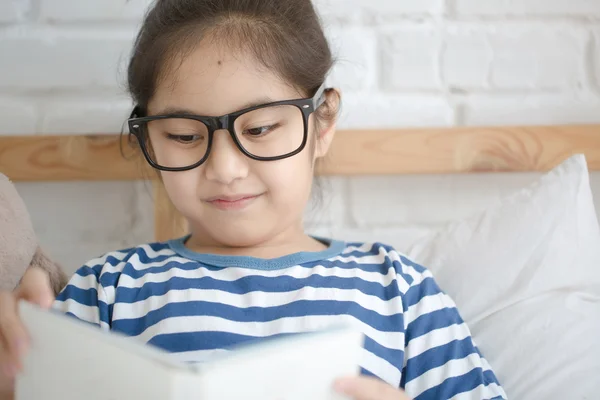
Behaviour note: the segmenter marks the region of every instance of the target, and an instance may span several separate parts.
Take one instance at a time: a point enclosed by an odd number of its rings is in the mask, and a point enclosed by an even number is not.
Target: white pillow
[[[431,270],[443,290],[454,299],[478,346],[491,365],[510,399],[600,399],[600,230],[592,198],[586,161],[584,155],[576,155],[567,160],[533,184],[497,202],[479,214],[450,224],[438,232],[417,242],[407,251],[407,255]]]

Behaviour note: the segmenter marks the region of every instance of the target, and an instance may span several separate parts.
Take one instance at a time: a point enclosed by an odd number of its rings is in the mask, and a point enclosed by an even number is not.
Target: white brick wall
[[[528,125],[561,124],[598,123],[600,108],[600,103],[596,96],[583,94],[571,96],[559,93],[538,94],[532,93],[511,94],[507,93],[492,94],[475,94],[467,96],[464,101],[463,124],[470,126],[493,125]]]
[[[440,95],[432,95],[419,93],[411,94],[396,94],[380,93],[374,96],[369,92],[345,93],[339,123],[339,128],[395,128],[403,126],[421,127],[426,126],[451,126],[455,119],[455,110],[447,99]]]
[[[381,66],[382,76],[380,82],[382,91],[425,90],[432,90],[439,89],[441,85],[439,70],[439,56],[441,45],[441,37],[440,32],[428,25],[419,24],[401,29],[391,29],[381,34]]]
[[[460,88],[464,90],[474,90],[489,89],[491,85],[489,77],[489,71],[494,60],[494,53],[490,43],[485,34],[480,31],[481,26],[455,24],[445,32],[443,45],[440,50],[440,68],[441,80],[450,88]]]
[[[456,11],[461,15],[470,16],[492,16],[496,17],[513,16],[540,16],[563,17],[579,17],[600,16],[600,8],[597,0],[456,0]]]
[[[600,26],[594,29],[592,38],[591,57],[591,63],[592,67],[591,76],[591,83],[596,91],[600,90]]]
[[[315,0],[339,62],[329,81],[345,92],[340,128],[374,128],[473,125],[600,123],[600,0]],[[119,132],[132,104],[123,94],[126,62],[139,21],[151,0],[0,0],[0,134],[104,133]],[[533,180],[535,174],[489,175],[331,179],[319,209],[307,211],[308,226],[313,233],[359,240],[376,239],[402,247],[444,222],[485,207],[488,202]],[[152,239],[151,199],[148,187],[138,183],[78,183],[20,184],[42,240],[52,253],[71,269],[99,252]],[[600,192],[600,176],[593,176],[593,185]]]
[[[494,57],[491,67],[491,80],[493,86],[502,89],[569,89],[581,85],[585,75],[584,59],[586,40],[586,36],[583,30],[561,27],[509,26],[496,33],[489,34],[489,39]]]
[[[120,60],[127,56],[126,50],[131,42],[131,33],[103,29],[99,27],[91,29],[71,28],[60,29],[43,26],[19,26],[7,28],[0,36],[0,52],[3,56],[2,69],[0,76],[0,88],[7,90],[23,90],[46,91],[78,90],[83,94],[92,90],[117,88],[121,82],[119,74],[123,73]]]
[[[110,22],[119,21],[125,21],[138,22],[151,2],[150,0],[87,0],[83,1],[71,0],[40,0],[40,20],[48,22],[55,22],[59,23],[66,22],[74,23],[100,21]]]
[[[31,104],[31,101],[23,100],[18,98],[0,97],[0,125],[2,128],[2,132],[6,133],[10,132],[14,134],[30,134],[37,130],[36,122],[38,118],[35,105]]]
[[[82,134],[104,132],[120,132],[124,125],[124,121],[128,118],[132,104],[131,100],[122,96],[80,96],[60,99],[44,105],[38,131],[44,134]]]
[[[378,87],[378,69],[379,65],[378,58],[378,45],[376,32],[365,27],[352,27],[343,29],[338,27],[329,29],[329,38],[332,51],[339,57],[330,78],[330,84],[342,87],[346,90],[358,91],[363,90],[372,91],[376,91]]]
[[[364,24],[368,25],[377,24],[384,22],[394,23],[399,19],[407,18],[439,16],[444,13],[446,6],[445,0],[402,0],[398,1],[390,0],[316,0],[314,1],[327,22],[343,25],[348,24]]]
[[[28,13],[31,9],[31,0],[5,0],[0,3],[0,23],[8,22],[8,23],[21,21],[25,19]]]

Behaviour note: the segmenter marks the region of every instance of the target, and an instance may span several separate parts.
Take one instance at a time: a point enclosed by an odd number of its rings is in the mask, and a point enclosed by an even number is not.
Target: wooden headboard
[[[317,173],[326,175],[442,174],[484,172],[541,172],[549,170],[573,154],[585,153],[590,171],[600,171],[600,125],[567,125],[560,126],[477,127],[377,130],[349,130],[337,132],[329,157]],[[125,138],[113,134],[99,135],[20,136],[0,136],[0,171],[14,181],[98,181],[156,179],[157,175],[147,167],[137,152],[133,152]],[[181,235],[186,228],[171,206],[160,185],[155,185],[155,236],[158,241]]]

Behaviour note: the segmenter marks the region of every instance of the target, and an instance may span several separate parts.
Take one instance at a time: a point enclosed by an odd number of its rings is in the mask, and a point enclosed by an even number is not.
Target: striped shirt
[[[366,337],[361,358],[361,371],[402,389],[413,399],[502,399],[506,396],[493,371],[475,344],[453,301],[440,289],[429,271],[388,246],[377,243],[348,243],[324,239],[329,248],[320,252],[301,252],[273,259],[195,253],[185,247],[185,238],[172,241],[141,245],[134,248],[112,252],[90,261],[80,268],[57,298],[54,307],[79,319],[95,324],[106,330],[117,331],[168,351],[175,359],[185,362],[203,362],[233,346],[285,334],[306,332],[349,323],[359,327]]]

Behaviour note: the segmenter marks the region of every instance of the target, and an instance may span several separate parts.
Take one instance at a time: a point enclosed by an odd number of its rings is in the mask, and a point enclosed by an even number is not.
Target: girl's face
[[[302,152],[294,156],[279,161],[257,161],[246,156],[238,149],[227,130],[216,130],[208,160],[198,168],[183,172],[162,172],[164,186],[175,207],[190,223],[195,242],[210,247],[238,247],[267,246],[290,241],[304,235],[302,223],[305,207],[309,199],[313,180],[313,166],[316,159],[326,154],[334,134],[334,126],[325,127],[316,138],[313,113],[309,121],[309,142]],[[186,57],[181,64],[177,63],[161,81],[148,106],[148,115],[162,115],[184,110],[192,114],[204,116],[219,116],[259,104],[306,97],[261,66],[251,58],[210,45],[202,45]],[[254,121],[240,120],[240,127],[248,136],[249,146],[260,145],[260,135],[266,130],[261,123],[268,125],[270,116],[259,115]],[[295,125],[286,127],[287,132],[298,132],[298,137],[303,135],[302,119],[290,119]],[[154,142],[155,147],[170,143],[167,139]],[[164,127],[165,132],[180,129],[177,127]],[[191,133],[181,131],[166,134],[185,135]],[[177,143],[182,146],[194,146],[187,143]],[[155,153],[160,153],[161,149],[156,147]],[[184,142],[194,138],[186,137]]]

